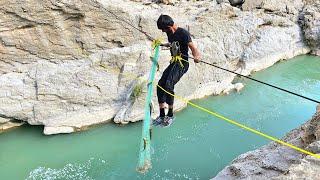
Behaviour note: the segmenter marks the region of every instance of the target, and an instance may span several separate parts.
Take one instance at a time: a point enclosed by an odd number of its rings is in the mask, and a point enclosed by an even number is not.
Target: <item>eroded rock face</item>
[[[230,165],[224,168],[214,179],[218,180],[227,179],[270,179],[277,176],[281,175],[287,171],[292,164],[298,164],[299,160],[303,158],[302,154],[296,151],[286,147],[280,145],[275,143],[271,143],[256,150],[245,153],[239,156],[234,160],[232,161]],[[298,146],[302,147],[302,143],[297,137],[300,133],[298,129],[289,133],[286,138],[289,141],[285,141]]]
[[[264,11],[278,13],[283,12],[281,13],[292,14],[296,14],[303,8],[304,4],[304,0],[283,0],[279,1],[273,0],[246,0],[243,5],[243,10],[250,10],[263,9]]]
[[[312,49],[312,53],[316,55],[320,56],[320,2],[318,1],[306,1],[308,2],[304,8],[302,13],[301,16],[302,21],[301,22],[305,38],[307,43]]]
[[[4,131],[18,127],[23,125],[25,123],[23,122],[12,122],[8,121],[3,123],[0,122],[0,133],[4,132]]]
[[[148,4],[155,3],[169,5],[174,5],[176,3],[182,1],[180,0],[132,0],[130,1],[139,2],[143,2],[144,4]]]
[[[273,142],[256,150],[245,153],[239,156],[231,162],[231,164],[222,170],[214,179],[301,179],[305,178],[310,179],[318,179],[320,164],[320,159],[311,156],[307,156],[292,149],[280,145]],[[293,130],[286,135],[283,139],[284,141],[316,154],[320,154],[320,143],[319,139],[320,125],[320,104],[316,113],[311,120],[306,123],[301,127]]]
[[[125,17],[129,14],[116,7],[111,7],[106,10],[100,3],[92,1],[43,1],[39,2],[29,1],[22,3],[18,1],[1,1],[0,8],[2,26],[0,30],[0,59],[0,94],[1,100],[0,114],[3,119],[16,119],[25,121],[33,125],[44,125],[50,127],[59,127],[63,126],[77,128],[110,120],[114,117],[127,93],[127,89],[133,82],[119,76],[120,72],[126,63],[141,60],[141,65],[150,55],[142,45],[134,46],[134,42],[146,39],[145,35],[136,34],[110,13],[116,13],[119,18]],[[116,73],[107,72],[103,65],[110,65],[120,71]],[[138,24],[139,19],[133,19]]]
[[[278,180],[283,180],[302,179],[319,179],[320,160],[316,158],[309,156],[307,156],[307,157],[301,160],[300,163],[301,164],[293,165],[289,168],[287,175],[281,175],[278,177],[273,178],[273,179]]]
[[[0,117],[6,121],[13,119],[22,120],[34,125],[43,125],[50,129],[50,134],[65,132],[80,130],[82,127],[113,120],[118,123],[134,122],[142,119],[146,86],[141,83],[147,79],[151,62],[152,51],[148,37],[130,26],[127,22],[156,37],[167,38],[156,26],[156,20],[161,13],[171,15],[179,26],[187,29],[191,32],[193,40],[199,48],[203,55],[203,60],[245,74],[265,68],[282,59],[290,58],[310,51],[306,45],[299,26],[291,15],[285,16],[278,13],[265,13],[261,11],[243,11],[226,3],[219,4],[215,1],[204,1],[177,3],[173,6],[169,6],[118,0],[101,0],[97,1],[79,0],[74,1],[56,0],[45,0],[40,2],[28,1],[16,1],[2,0],[0,4],[0,108]],[[176,86],[176,93],[188,99],[198,98],[212,94],[227,93],[226,89],[231,89],[234,75],[202,64],[195,64],[191,61],[189,70]],[[160,70],[156,76],[156,82],[167,65],[170,58],[169,51],[162,50],[159,62]],[[174,108],[178,109],[185,106],[184,102],[176,101]],[[138,97],[134,97],[134,89],[140,86],[142,90]],[[155,106],[154,117],[158,112],[157,104]],[[158,102],[155,95],[152,102]]]
[[[281,16],[290,18],[293,22],[298,22],[302,28],[302,32],[304,35],[306,42],[312,50],[312,54],[319,55],[320,53],[320,46],[319,42],[320,36],[320,2],[317,0],[284,0],[280,1],[274,0],[246,0],[242,7],[243,11],[253,11],[262,10],[268,13],[272,13]]]
[[[306,126],[303,126],[304,134],[303,139],[307,144],[311,144],[311,143],[316,141],[320,141],[320,106],[318,106],[316,113],[311,120]]]

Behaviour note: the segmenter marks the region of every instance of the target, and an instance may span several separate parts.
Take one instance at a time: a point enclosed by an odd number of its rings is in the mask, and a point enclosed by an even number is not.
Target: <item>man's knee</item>
[[[167,80],[169,81],[166,81],[165,88],[167,91],[172,92],[173,92],[174,88],[174,84],[171,80]]]

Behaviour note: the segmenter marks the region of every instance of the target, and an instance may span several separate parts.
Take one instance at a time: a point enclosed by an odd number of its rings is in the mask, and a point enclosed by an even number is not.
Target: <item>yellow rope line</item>
[[[219,118],[227,122],[242,128],[253,133],[271,140],[283,145],[289,147],[305,154],[310,155],[316,158],[320,159],[320,155],[316,154],[310,152],[293,145],[289,143],[287,143],[276,138],[268,135],[256,130],[239,123],[235,121],[225,117],[219,114],[214,112],[195,104],[184,98],[170,93],[163,88],[161,86],[157,85],[158,87],[168,94],[183,101],[192,106],[210,114]],[[154,46],[161,44],[161,41],[159,40],[154,40],[152,44],[152,47],[156,47]],[[109,70],[113,68],[109,68],[104,65],[100,64],[101,67],[105,68]],[[130,79],[138,79],[141,77],[137,77],[135,74],[136,77],[132,76],[131,75]],[[182,58],[178,60],[180,60],[188,62],[188,61]],[[111,70],[112,71],[120,72],[118,70]],[[86,56],[90,59],[91,59],[87,54]],[[122,74],[126,76],[123,72]],[[134,73],[129,73],[132,74]]]
[[[253,133],[257,135],[261,136],[278,143],[296,150],[300,152],[314,157],[320,159],[320,155],[319,154],[315,154],[313,153],[293,145],[289,143],[287,143],[281,140],[274,137],[268,135],[259,131],[244,125],[221,115],[215,112],[209,110],[196,104],[195,104],[184,98],[173,94],[167,91],[163,88],[161,86],[157,85],[159,88],[168,94],[194,107],[210,114],[229,123],[237,126]],[[118,70],[116,70],[113,68],[100,64],[100,66],[115,72],[121,73],[123,75],[130,78],[131,79],[138,79],[142,77],[137,77],[137,75],[133,73],[122,73]],[[182,59],[185,61],[187,60]]]
[[[310,152],[293,145],[289,143],[287,143],[274,137],[268,135],[256,130],[239,123],[235,121],[225,117],[219,114],[202,107],[193,103],[188,100],[184,99],[184,98],[173,94],[167,91],[163,88],[161,86],[157,85],[159,88],[168,94],[185,102],[196,108],[208,113],[232,124],[240,127],[244,129],[253,133],[271,140],[283,145],[289,147],[305,154],[310,155],[319,159],[320,159],[320,155],[316,154]]]
[[[278,143],[296,150],[300,152],[305,154],[310,155],[319,159],[320,159],[320,155],[312,153],[303,149],[293,145],[289,143],[287,143],[274,137],[270,136],[266,134],[251,128],[244,125],[221,115],[215,112],[209,110],[196,104],[195,104],[184,98],[173,94],[167,91],[163,88],[161,86],[157,85],[159,88],[168,94],[196,108],[208,113],[221,119],[231,124],[235,125],[253,133],[266,138],[270,140],[274,141]],[[122,75],[130,77],[132,79],[137,79],[140,77],[133,76],[132,77],[133,73],[126,73],[129,75],[124,74]],[[109,69],[113,69],[109,67],[103,66],[105,68]],[[118,70],[113,70],[116,71]]]
[[[181,61],[189,62],[185,60],[181,57],[181,53],[180,55],[172,56],[172,60],[171,58],[170,63],[173,63],[178,62],[182,68],[184,67],[183,63]]]

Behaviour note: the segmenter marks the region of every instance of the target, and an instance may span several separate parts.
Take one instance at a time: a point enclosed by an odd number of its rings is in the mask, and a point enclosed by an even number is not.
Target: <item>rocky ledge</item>
[[[287,147],[285,147],[273,142],[253,151],[248,152],[241,155],[232,161],[230,165],[226,167],[213,179],[217,180],[234,179],[307,179],[319,179],[320,159],[312,156],[307,156]],[[300,127],[293,130],[286,135],[282,140],[301,148],[320,155],[320,104],[314,117]]]

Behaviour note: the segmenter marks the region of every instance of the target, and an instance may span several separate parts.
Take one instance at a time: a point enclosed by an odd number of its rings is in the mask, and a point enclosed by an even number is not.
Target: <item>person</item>
[[[181,28],[176,25],[171,17],[167,15],[160,15],[157,21],[157,27],[161,30],[167,34],[168,40],[170,42],[162,45],[170,47],[171,55],[173,57],[179,56],[183,58],[183,60],[178,60],[172,61],[174,58],[171,61],[167,68],[164,71],[158,83],[162,88],[171,93],[174,94],[174,86],[180,79],[188,70],[189,66],[188,59],[188,52],[189,48],[191,49],[194,61],[196,63],[200,62],[201,55],[199,51],[195,45],[192,41],[190,34],[187,30]],[[170,125],[174,121],[173,111],[174,97],[164,92],[161,88],[157,87],[157,94],[160,112],[160,114],[155,120],[155,125],[161,124],[164,126]],[[165,104],[169,105],[167,115],[165,115]]]

